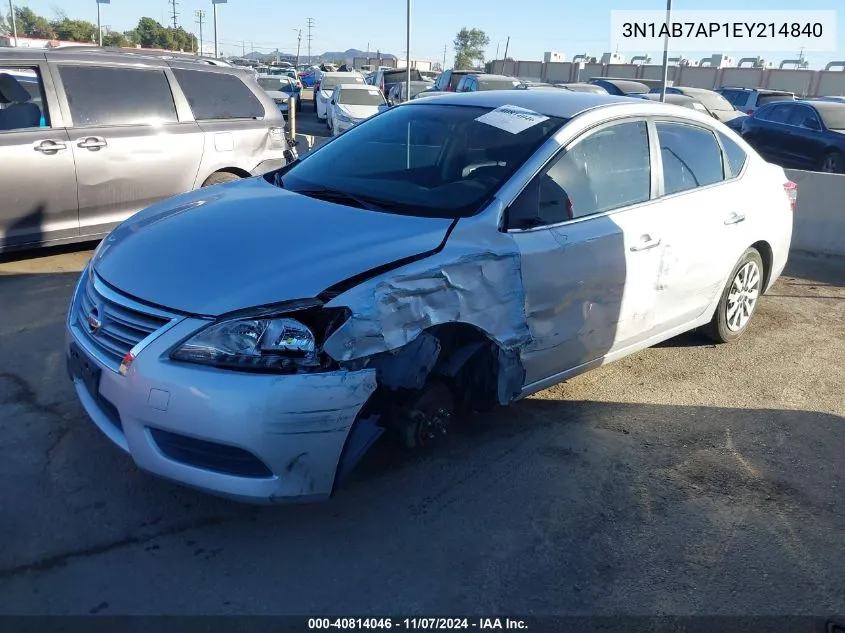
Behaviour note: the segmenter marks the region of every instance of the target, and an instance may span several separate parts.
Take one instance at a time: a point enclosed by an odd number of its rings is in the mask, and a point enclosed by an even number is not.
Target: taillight
[[[790,202],[791,207],[794,212],[796,205],[797,201],[798,189],[798,185],[794,182],[788,181],[784,183],[784,189],[787,196]]]

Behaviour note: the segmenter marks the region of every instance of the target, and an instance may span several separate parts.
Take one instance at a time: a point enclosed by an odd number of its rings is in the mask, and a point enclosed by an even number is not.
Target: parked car
[[[358,124],[375,115],[387,105],[385,98],[378,88],[364,84],[343,84],[335,87],[329,103],[327,119],[327,124],[334,137]]]
[[[791,92],[756,88],[734,87],[721,87],[715,90],[724,97],[739,111],[748,115],[752,114],[759,107],[777,101],[792,101],[796,99],[796,95]]]
[[[387,99],[388,103],[392,105],[401,103],[407,101],[407,82],[392,84]],[[428,89],[431,83],[424,81],[411,82],[411,100],[415,99],[420,93]]]
[[[408,73],[407,68],[401,68],[399,69],[380,69],[374,75],[372,84],[380,89],[384,95],[388,95],[394,84],[407,82]],[[416,69],[411,69],[411,82],[423,81],[422,74]]]
[[[666,94],[665,103],[693,109],[716,118],[703,103],[692,97],[686,95],[676,94]],[[651,93],[645,94],[633,94],[628,97],[653,101],[660,102],[660,94]]]
[[[366,84],[361,74],[356,72],[336,73],[322,73],[319,82],[315,85],[313,98],[314,106],[314,110],[319,120],[326,121],[329,101],[336,86],[343,84]]]
[[[548,89],[560,89],[559,87],[553,84],[541,82],[525,81],[521,81],[519,86],[516,86],[516,89],[527,90],[535,90],[539,89],[543,90]]]
[[[144,470],[191,487],[242,500],[265,503],[324,498],[332,493],[383,431],[410,446],[427,445],[443,435],[460,412],[503,406],[581,373],[698,327],[719,343],[744,336],[760,298],[780,276],[789,254],[796,188],[781,168],[765,163],[750,146],[708,115],[649,102],[599,95],[516,90],[433,96],[390,108],[273,174],[160,202],[127,220],[102,242],[82,274],[70,303],[66,349],[75,392],[96,426]],[[663,159],[656,161],[649,139],[657,138]]]
[[[455,92],[472,92],[496,90],[512,90],[522,87],[522,81],[515,77],[511,77],[502,75],[486,74],[470,74],[463,77],[456,88]]]
[[[587,92],[597,94],[609,94],[607,90],[601,86],[595,84],[574,82],[572,83],[557,83],[556,86],[575,92]]]
[[[822,97],[818,97],[817,100],[830,101],[841,102],[845,103],[845,96],[824,96]]]
[[[845,173],[845,103],[816,100],[798,100],[772,103],[761,107],[743,121],[741,136],[769,161],[785,167],[834,173]]]
[[[606,90],[609,95],[626,96],[634,94],[643,94],[648,93],[650,89],[646,84],[633,80],[611,79],[591,79],[589,83],[601,87]]]
[[[667,94],[682,95],[695,99],[698,103],[702,104],[711,115],[724,123],[739,118],[743,116],[726,98],[717,92],[701,88],[675,86],[671,86],[666,89]],[[661,92],[661,88],[652,88],[649,93],[659,95]]]
[[[319,81],[322,74],[318,67],[310,67],[303,71],[299,72],[299,78],[304,88],[313,88]]]
[[[99,238],[121,221],[158,200],[196,188],[273,171],[293,158],[292,143],[286,138],[285,123],[276,106],[247,71],[229,67],[138,54],[74,48],[46,50],[0,48],[0,188],[5,194],[0,210],[0,251]]]
[[[456,70],[450,69],[444,71],[438,76],[433,85],[429,90],[432,92],[455,92],[462,78],[467,75],[474,74],[481,74],[481,71],[467,70]]]
[[[433,83],[439,75],[441,73],[434,71],[419,71],[423,81],[425,81]]]
[[[302,107],[301,98],[301,84],[294,79],[286,75],[261,75],[258,79],[258,84],[264,89],[277,105],[284,116],[287,117],[289,110],[289,102],[291,98],[295,99],[296,112],[301,112]]]

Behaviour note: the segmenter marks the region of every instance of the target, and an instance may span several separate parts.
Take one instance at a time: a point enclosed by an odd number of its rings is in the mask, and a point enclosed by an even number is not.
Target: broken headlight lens
[[[306,325],[292,318],[241,318],[216,323],[199,332],[177,347],[170,356],[173,360],[196,363],[226,368],[248,370],[280,370],[319,366],[315,336]]]

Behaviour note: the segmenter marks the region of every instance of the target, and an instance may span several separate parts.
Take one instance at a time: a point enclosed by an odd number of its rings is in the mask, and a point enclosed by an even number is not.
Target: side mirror
[[[809,129],[814,130],[820,130],[820,126],[817,120],[813,117],[808,117],[803,121],[803,126]]]
[[[386,101],[386,105],[389,107],[393,107],[395,104],[393,100],[391,99],[387,99]]]

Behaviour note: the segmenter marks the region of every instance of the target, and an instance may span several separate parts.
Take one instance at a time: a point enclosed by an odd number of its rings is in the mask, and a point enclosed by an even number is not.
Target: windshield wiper
[[[323,188],[319,189],[308,189],[296,190],[293,192],[317,199],[344,204],[348,206],[356,206],[363,209],[379,211],[382,210],[394,210],[398,207],[389,201],[385,201],[374,198],[352,194],[342,191]]]

